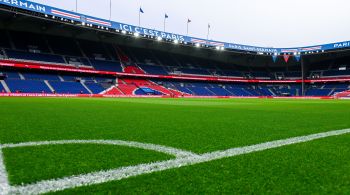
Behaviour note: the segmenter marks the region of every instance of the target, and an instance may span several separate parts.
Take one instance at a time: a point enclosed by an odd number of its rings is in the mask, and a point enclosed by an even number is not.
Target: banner
[[[284,54],[283,57],[285,62],[288,63],[290,55],[286,54]]]
[[[278,56],[276,55],[272,55],[273,62],[276,63]]]

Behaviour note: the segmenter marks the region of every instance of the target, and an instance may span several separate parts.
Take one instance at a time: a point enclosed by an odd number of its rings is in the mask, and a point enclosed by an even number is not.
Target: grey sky
[[[275,47],[293,47],[313,45],[350,40],[350,0],[295,0],[291,1],[279,0],[112,0],[112,20],[134,25],[138,25],[138,13],[140,5],[145,13],[142,15],[141,26],[153,29],[163,30],[164,13],[169,14],[166,31],[181,34],[186,34],[186,25],[187,17],[191,19],[189,35],[195,37],[206,38],[207,32],[207,24],[211,23],[211,32],[209,38],[215,40],[256,46]],[[102,18],[109,19],[109,0],[78,0],[78,12]],[[32,1],[57,7],[67,10],[75,10],[75,0],[30,0]]]

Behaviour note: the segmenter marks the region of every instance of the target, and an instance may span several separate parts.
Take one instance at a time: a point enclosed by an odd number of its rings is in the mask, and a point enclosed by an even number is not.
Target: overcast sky
[[[282,0],[112,0],[112,20],[129,24],[138,25],[138,15],[140,5],[144,11],[141,21],[141,26],[153,29],[163,30],[164,13],[168,13],[167,26],[166,31],[181,34],[186,34],[186,27],[187,17],[193,21],[190,24],[189,35],[195,37],[206,38],[208,22],[211,26],[211,30],[209,38],[215,40],[256,46],[273,47],[292,47],[305,46],[350,40],[350,0],[294,0],[290,1]],[[110,0],[78,0],[78,12],[106,19],[109,19],[109,6]],[[75,0],[30,0],[32,1],[57,7],[67,10],[75,10]]]

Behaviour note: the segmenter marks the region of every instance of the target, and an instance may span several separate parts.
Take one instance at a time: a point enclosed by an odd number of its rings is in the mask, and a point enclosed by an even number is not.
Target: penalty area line
[[[232,157],[275,148],[301,143],[307,142],[328,137],[342,135],[350,133],[350,129],[345,129],[341,130],[338,130],[290,138],[267,142],[249,146],[228,149],[226,150],[211,152],[193,156],[183,157],[165,161],[146,164],[142,164],[134,166],[129,166],[116,169],[85,174],[57,179],[48,180],[22,186],[13,186],[9,193],[18,194],[36,194],[59,191],[72,188],[97,184],[124,179],[135,176],[172,169],[183,167],[225,158]]]

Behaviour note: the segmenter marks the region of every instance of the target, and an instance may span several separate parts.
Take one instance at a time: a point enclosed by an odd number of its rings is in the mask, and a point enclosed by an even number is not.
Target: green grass
[[[202,153],[286,138],[339,129],[350,128],[350,101],[318,100],[222,99],[101,99],[37,98],[0,98],[0,143],[15,143],[31,141],[80,139],[99,139],[135,141],[169,146],[198,153]],[[67,190],[61,193],[110,193],[114,194],[143,193],[152,194],[167,193],[227,193],[282,194],[286,193],[297,194],[322,193],[348,194],[350,187],[350,150],[350,135],[345,135],[231,158],[136,177],[109,183]],[[121,147],[82,145],[67,145],[8,149],[4,151],[5,160],[12,184],[29,183],[37,181],[93,171],[167,159],[172,157],[150,151]],[[73,165],[69,162],[78,162]]]
[[[9,149],[4,149],[4,156],[6,156],[6,163],[9,168],[8,174],[12,185],[19,185],[23,183],[32,183],[39,180],[43,180],[52,179],[81,174],[121,167],[126,166],[152,162],[160,160],[166,160],[171,158],[171,156],[156,152],[126,147],[104,145],[86,144],[74,144],[70,145],[59,145],[32,147],[28,147]]]

